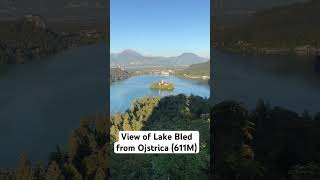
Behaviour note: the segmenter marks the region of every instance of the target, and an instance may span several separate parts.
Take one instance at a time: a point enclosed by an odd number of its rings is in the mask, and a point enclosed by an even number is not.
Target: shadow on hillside
[[[112,153],[111,158],[111,178],[118,179],[128,178],[131,179],[181,179],[208,178],[209,174],[209,109],[208,100],[198,96],[186,96],[182,94],[174,96],[169,96],[161,98],[148,97],[142,98],[134,102],[131,108],[123,114],[116,113],[111,119],[111,128],[110,133],[113,140],[117,140],[117,135],[120,130],[155,130],[159,131],[172,130],[179,130],[184,131],[191,130],[200,132],[200,143],[202,148],[199,154],[193,155],[180,155],[176,154],[160,155],[119,155]]]

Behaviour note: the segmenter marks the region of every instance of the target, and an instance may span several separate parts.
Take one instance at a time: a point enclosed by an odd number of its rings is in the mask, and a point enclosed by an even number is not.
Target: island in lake
[[[174,85],[170,83],[164,82],[164,80],[161,80],[161,82],[156,82],[151,84],[150,88],[153,89],[168,90],[174,90],[175,88],[175,86]]]

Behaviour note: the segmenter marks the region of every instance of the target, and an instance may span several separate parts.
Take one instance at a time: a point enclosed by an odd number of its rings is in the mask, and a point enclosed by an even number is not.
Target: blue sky
[[[184,52],[191,52],[202,56],[209,57],[210,45],[210,0],[110,0],[110,8],[111,52],[120,52],[126,49],[132,49],[145,55],[162,56],[174,56],[179,55]]]

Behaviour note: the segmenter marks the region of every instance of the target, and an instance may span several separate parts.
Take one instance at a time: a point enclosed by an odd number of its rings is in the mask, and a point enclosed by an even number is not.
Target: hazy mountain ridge
[[[209,60],[207,59],[199,56],[193,53],[184,53],[178,56],[171,57],[153,56],[145,56],[135,51],[131,50],[124,50],[123,52],[119,53],[111,53],[110,58],[110,65],[113,66],[134,67],[186,67],[190,65],[205,62]]]

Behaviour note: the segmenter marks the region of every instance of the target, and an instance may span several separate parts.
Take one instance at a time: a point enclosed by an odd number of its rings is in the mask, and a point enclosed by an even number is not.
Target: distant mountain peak
[[[137,57],[141,57],[144,56],[139,53],[135,51],[130,49],[127,49],[123,51],[119,54],[133,56]]]
[[[199,56],[193,53],[187,52],[186,53],[182,53],[180,56],[180,57],[183,56],[195,56],[199,57]]]

